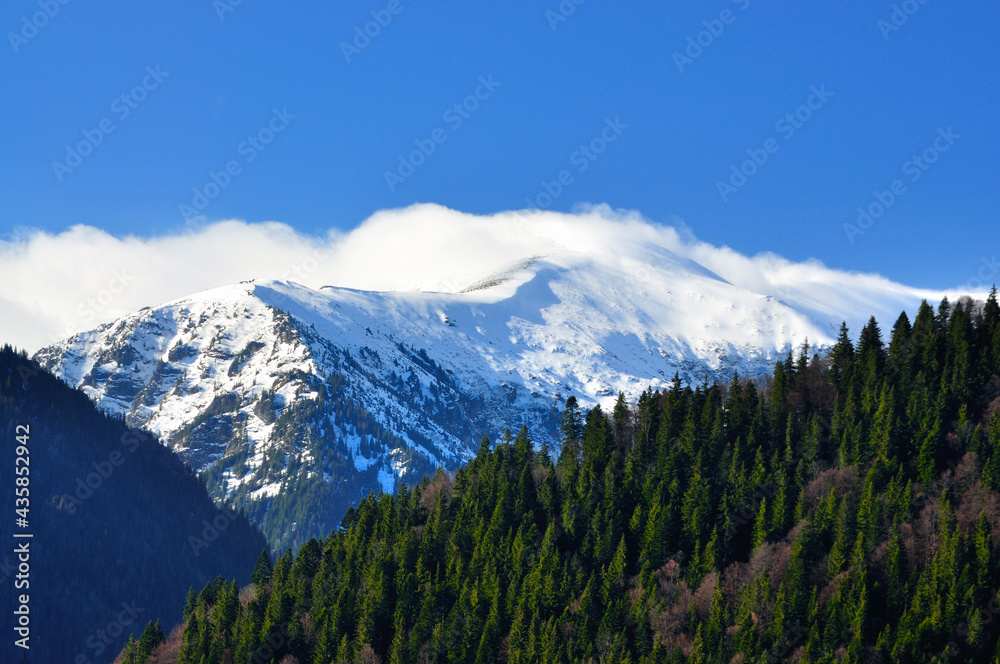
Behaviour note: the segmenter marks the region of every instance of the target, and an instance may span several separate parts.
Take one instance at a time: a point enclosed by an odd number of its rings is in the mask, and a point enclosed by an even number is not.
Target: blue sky
[[[352,228],[377,210],[428,201],[475,214],[527,207],[526,198],[552,210],[567,211],[584,201],[637,210],[654,222],[687,224],[699,239],[750,254],[771,250],[793,260],[815,257],[834,267],[876,272],[917,287],[942,288],[966,283],[999,253],[1000,21],[994,3],[897,2],[765,3],[754,0],[671,3],[555,0],[512,3],[355,0],[340,3],[162,2],[14,0],[0,9],[0,69],[7,101],[0,109],[0,240],[28,227],[57,232],[82,222],[118,235],[171,233],[186,226],[182,204],[211,219],[281,220],[308,234]],[[858,225],[859,206],[882,215]]]

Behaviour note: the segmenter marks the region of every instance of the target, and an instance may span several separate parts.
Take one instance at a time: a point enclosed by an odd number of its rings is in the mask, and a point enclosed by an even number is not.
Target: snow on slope
[[[421,275],[404,290],[370,291],[328,286],[315,289],[288,281],[242,282],[143,310],[40,351],[37,359],[102,406],[158,433],[206,477],[216,497],[250,509],[275,544],[286,545],[329,530],[349,504],[369,490],[392,490],[398,481],[412,481],[439,465],[452,467],[470,457],[482,436],[526,423],[538,438],[554,439],[559,407],[568,395],[609,406],[619,391],[634,399],[642,390],[666,386],[676,371],[688,382],[767,374],[776,359],[808,339],[813,346],[830,344],[842,319],[856,329],[873,312],[888,326],[902,308],[913,310],[922,297],[940,297],[875,278],[786,263],[772,256],[753,260],[705,252],[703,263],[668,248],[660,235],[640,226],[633,236],[593,231],[599,224],[556,242],[565,229],[534,231],[546,241],[533,241],[504,263],[492,259],[445,281]],[[311,521],[288,524],[287,511],[309,514]],[[309,510],[296,509],[296,501],[306,501]]]

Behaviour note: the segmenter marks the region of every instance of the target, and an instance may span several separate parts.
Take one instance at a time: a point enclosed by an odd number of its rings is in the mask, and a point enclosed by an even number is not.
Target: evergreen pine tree
[[[251,583],[258,585],[262,585],[269,582],[272,574],[272,567],[271,562],[266,550],[262,550],[253,570],[251,576]]]
[[[134,635],[130,634],[128,641],[121,654],[121,664],[137,664],[137,653],[138,647],[135,640]]]

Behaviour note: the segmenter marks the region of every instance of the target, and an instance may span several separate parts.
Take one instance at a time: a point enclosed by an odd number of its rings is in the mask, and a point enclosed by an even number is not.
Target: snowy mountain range
[[[816,348],[830,345],[843,319],[856,331],[871,313],[888,326],[900,311],[945,294],[907,288],[879,278],[811,267],[810,273],[837,277],[818,283],[792,277],[765,290],[737,264],[714,259],[706,265],[657,241],[641,241],[623,234],[612,246],[546,245],[498,268],[468,269],[452,279],[409,283],[395,290],[370,291],[328,286],[313,289],[290,281],[240,282],[141,310],[38,351],[35,359],[106,409],[155,432],[205,477],[215,498],[245,508],[276,546],[294,545],[330,529],[362,494],[415,481],[438,466],[453,468],[473,455],[481,439],[526,424],[536,440],[556,441],[559,409],[571,394],[587,405],[610,405],[620,391],[633,400],[644,390],[667,387],[676,372],[688,383],[767,374],[776,360],[807,340]],[[777,263],[779,270],[795,271],[796,265]]]

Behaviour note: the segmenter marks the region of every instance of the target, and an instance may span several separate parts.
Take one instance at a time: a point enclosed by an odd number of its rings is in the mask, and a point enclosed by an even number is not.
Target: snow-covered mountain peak
[[[371,290],[332,285],[317,289],[288,280],[243,282],[207,290],[142,310],[39,351],[37,359],[102,406],[156,432],[205,475],[216,496],[249,509],[279,546],[327,532],[348,505],[370,489],[390,490],[441,465],[452,467],[470,457],[482,437],[527,424],[536,437],[557,441],[558,408],[573,394],[585,405],[610,405],[621,391],[634,400],[643,390],[667,387],[676,372],[688,383],[766,375],[777,360],[808,339],[813,347],[831,344],[842,319],[856,331],[872,312],[887,326],[903,308],[912,311],[923,297],[941,297],[868,275],[855,275],[763,257],[752,259],[670,243],[671,231],[631,222],[599,220],[574,232],[565,222],[542,216],[522,229],[524,237],[477,261],[453,260],[441,266],[428,265],[406,288]],[[284,510],[294,510],[296,527],[288,531]]]
[[[726,247],[699,242],[687,231],[648,220],[636,213],[596,205],[570,214],[538,210],[475,215],[426,204],[379,212],[349,232],[310,236],[280,223],[247,223],[231,219],[161,237],[114,237],[95,228],[77,227],[54,237],[40,232],[25,239],[21,248],[8,254],[6,305],[12,314],[0,321],[0,327],[8,341],[33,350],[101,323],[111,322],[145,306],[155,305],[244,279],[290,279],[315,289],[327,285],[370,291],[465,293],[494,301],[512,296],[520,282],[531,276],[531,259],[541,259],[559,267],[586,272],[593,267],[618,274],[620,280],[641,283],[664,271],[671,284],[689,274],[716,278],[751,292],[774,297],[816,320],[837,325],[845,317],[852,326],[873,313],[888,324],[904,308],[924,297],[935,301],[944,294],[908,288],[876,275],[855,274],[831,269],[815,261],[792,262],[773,255],[744,256]],[[100,294],[100,306],[88,304]]]

